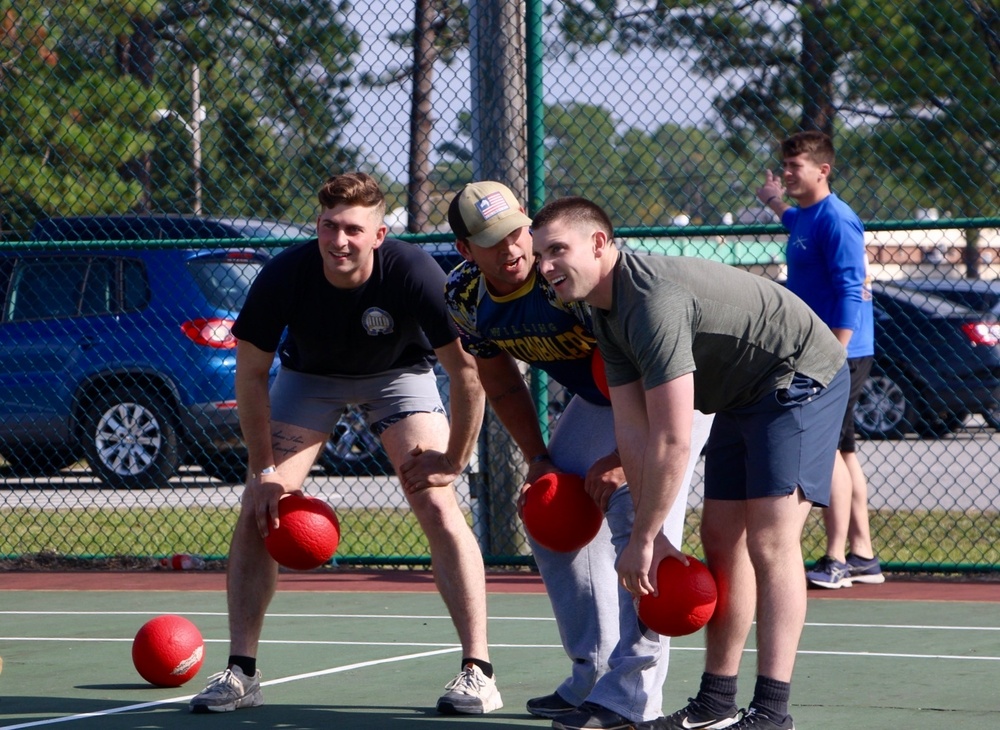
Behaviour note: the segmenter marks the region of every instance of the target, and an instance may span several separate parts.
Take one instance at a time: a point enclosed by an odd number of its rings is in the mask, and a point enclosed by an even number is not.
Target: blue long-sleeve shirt
[[[853,331],[847,350],[847,357],[861,357],[874,355],[874,332],[873,309],[863,224],[855,213],[833,193],[817,203],[805,208],[790,207],[782,216],[782,223],[789,232],[786,254],[788,288],[806,302],[831,329],[848,329]]]

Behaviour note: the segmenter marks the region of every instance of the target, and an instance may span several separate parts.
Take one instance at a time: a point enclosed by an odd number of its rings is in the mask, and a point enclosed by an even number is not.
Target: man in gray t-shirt
[[[717,415],[706,449],[705,500],[701,530],[703,549],[720,591],[716,612],[707,627],[705,670],[697,696],[682,710],[636,727],[663,730],[697,727],[719,727],[793,730],[788,708],[792,670],[806,612],[806,586],[800,545],[803,526],[812,504],[828,504],[835,449],[849,384],[843,346],[801,299],[768,280],[711,261],[625,254],[614,245],[612,224],[604,211],[584,198],[563,198],[547,204],[533,219],[533,246],[540,272],[564,301],[585,301],[592,306],[595,336],[605,361],[620,454],[636,510],[632,537],[617,563],[620,582],[637,597],[655,591],[655,567],[662,558],[687,559],[656,529],[676,498],[688,453],[692,408]],[[745,711],[736,705],[738,665],[756,612],[757,620],[758,674],[752,700]]]

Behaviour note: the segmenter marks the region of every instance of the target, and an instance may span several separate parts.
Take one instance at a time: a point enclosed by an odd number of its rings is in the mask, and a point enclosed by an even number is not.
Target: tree
[[[996,47],[1000,25],[1000,11],[988,12],[983,2],[935,0],[898,4],[868,0],[844,0],[851,20],[853,46],[851,95],[844,109],[876,119],[871,149],[880,160],[909,169],[920,185],[930,192],[937,206],[960,218],[1000,215],[1000,67]],[[978,278],[978,229],[967,229],[965,259],[968,277]]]
[[[360,48],[360,37],[345,21],[346,3],[327,0],[287,0],[265,3],[208,3],[174,2],[153,19],[161,58],[170,65],[171,90],[181,106],[186,106],[191,93],[184,87],[192,63],[206,68],[204,97],[210,99],[218,121],[214,131],[218,151],[229,155],[215,161],[219,168],[210,170],[205,195],[216,209],[272,215],[281,210],[292,217],[314,213],[313,197],[317,182],[341,170],[357,167],[358,152],[346,144],[342,131],[351,117],[347,99],[354,59]]]
[[[408,231],[416,233],[426,230],[435,207],[432,195],[432,178],[433,172],[431,131],[433,127],[432,100],[435,63],[439,60],[449,64],[455,61],[457,51],[468,46],[468,7],[460,0],[415,0],[414,28],[392,34],[389,39],[402,47],[413,49],[411,64],[390,69],[380,77],[365,78],[364,82],[374,86],[381,86],[409,82],[411,86],[409,172],[407,197]]]
[[[97,65],[72,66],[73,48],[65,43],[66,31],[60,14],[36,2],[0,9],[4,21],[0,38],[0,185],[5,219],[21,238],[39,215],[121,211],[133,205],[142,193],[140,185],[119,175],[117,168],[142,155],[153,144],[141,121],[156,108],[159,93],[129,78],[118,77]],[[67,8],[71,15],[82,9],[78,3]]]
[[[609,42],[621,54],[639,46],[689,51],[696,69],[711,78],[733,78],[733,84],[716,98],[715,106],[733,144],[758,145],[761,150],[798,129],[818,129],[849,139],[849,157],[869,170],[840,169],[840,181],[862,182],[893,191],[898,198],[933,205],[964,217],[997,214],[1000,74],[1000,10],[984,0],[929,0],[901,3],[890,0],[798,0],[783,2],[688,0],[597,3],[568,2],[558,19],[564,37],[583,46]],[[969,231],[967,254],[970,275],[975,275],[977,232]],[[841,191],[850,203],[854,193],[871,201],[870,191]],[[884,217],[884,208],[868,205],[876,217]],[[857,154],[861,138],[868,147],[867,154]]]
[[[752,198],[752,187],[759,174],[756,164],[715,130],[667,123],[651,132],[635,129],[626,131],[620,143],[624,178],[622,182],[623,210],[643,225],[672,225],[678,215],[687,214],[693,223],[719,224],[726,214],[743,209]]]
[[[180,122],[152,126],[153,111],[169,106],[181,121],[191,118],[189,79],[193,63],[204,70],[203,94],[209,112],[206,143],[206,212],[234,214],[301,215],[295,208],[308,206],[310,217],[316,205],[311,201],[318,180],[356,164],[357,153],[346,146],[340,132],[349,118],[346,93],[360,39],[344,22],[345,5],[321,0],[287,0],[266,3],[84,0],[70,4],[20,3],[16,11],[0,6],[0,138],[3,206],[6,219],[23,233],[40,214],[121,212],[153,206],[161,210],[189,210],[191,140]],[[148,179],[143,159],[152,153]]]
[[[609,110],[592,104],[571,104],[566,106],[557,106],[546,109],[544,126],[547,134],[546,191],[553,198],[569,195],[582,195],[609,209],[616,209],[621,205],[620,186],[614,179],[623,166],[614,121]]]

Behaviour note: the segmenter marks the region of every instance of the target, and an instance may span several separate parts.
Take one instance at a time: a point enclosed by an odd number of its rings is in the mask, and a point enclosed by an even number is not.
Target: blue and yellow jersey
[[[539,368],[570,391],[595,404],[607,405],[607,401],[594,384],[590,364],[596,340],[593,334],[589,306],[580,302],[562,302],[545,279],[533,271],[528,281],[516,292],[502,297],[491,295],[477,265],[465,260],[449,274],[445,290],[446,303],[466,350],[478,358],[491,358],[505,352],[517,359]]]

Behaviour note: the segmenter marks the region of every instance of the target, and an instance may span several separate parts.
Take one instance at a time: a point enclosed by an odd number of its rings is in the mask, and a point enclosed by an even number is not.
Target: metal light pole
[[[181,123],[192,139],[192,164],[194,200],[193,211],[194,215],[202,215],[202,181],[201,177],[202,159],[201,126],[207,116],[205,108],[201,105],[200,84],[200,68],[196,63],[192,68],[192,117],[190,123],[183,118],[179,113],[169,109],[158,109],[154,111],[152,119],[154,123],[168,119],[175,119]]]

